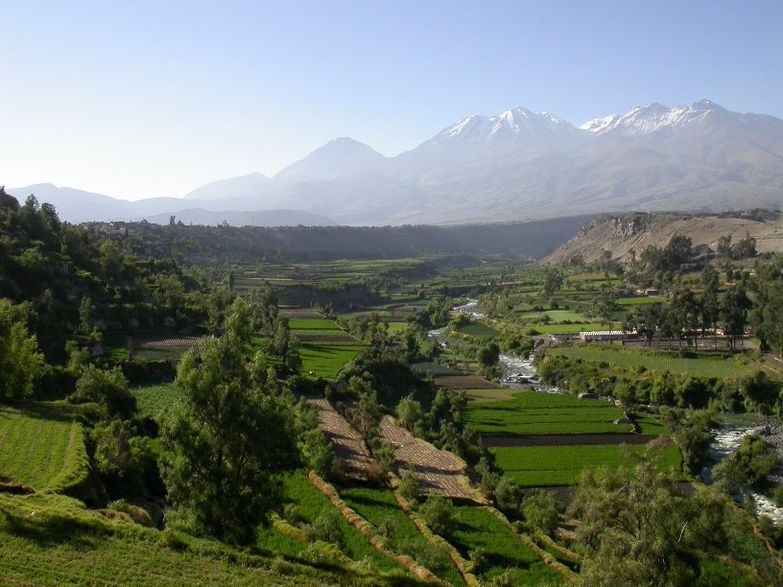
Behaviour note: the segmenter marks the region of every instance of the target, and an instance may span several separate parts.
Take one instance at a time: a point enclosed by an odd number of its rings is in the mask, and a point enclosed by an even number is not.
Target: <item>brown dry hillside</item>
[[[643,213],[629,213],[618,216],[601,216],[583,225],[575,237],[545,257],[544,263],[558,264],[566,262],[576,255],[582,255],[587,262],[598,259],[604,250],[610,251],[615,258],[626,258],[633,250],[638,254],[650,245],[665,246],[673,235],[680,234],[691,238],[694,246],[706,245],[715,251],[719,236],[731,234],[735,242],[745,236],[746,232],[756,238],[758,252],[783,252],[783,213],[754,210],[741,212],[717,214]]]

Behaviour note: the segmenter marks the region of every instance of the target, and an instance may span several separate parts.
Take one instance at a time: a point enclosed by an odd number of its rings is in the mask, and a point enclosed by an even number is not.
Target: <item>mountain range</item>
[[[575,126],[553,114],[516,107],[495,116],[471,115],[453,124],[415,148],[390,158],[351,138],[335,139],[271,177],[258,173],[212,182],[179,198],[155,198],[129,202],[73,189],[44,184],[7,190],[18,198],[34,192],[39,200],[54,203],[63,218],[73,221],[147,219],[154,222],[167,222],[171,214],[186,222],[211,224],[221,222],[267,225],[274,223],[303,224],[440,224],[518,220],[591,213],[641,210],[717,211],[755,207],[777,209],[783,204],[783,120],[768,115],[735,113],[706,99],[686,106],[670,107],[655,103],[620,114],[611,114]]]

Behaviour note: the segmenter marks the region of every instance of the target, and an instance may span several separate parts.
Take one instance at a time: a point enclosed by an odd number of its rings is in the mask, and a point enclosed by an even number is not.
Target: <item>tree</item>
[[[543,491],[536,491],[527,496],[522,503],[522,510],[524,517],[526,527],[535,532],[540,532],[552,536],[559,526],[560,516],[555,498],[551,492]]]
[[[107,371],[94,365],[89,364],[82,368],[81,373],[76,382],[75,391],[69,396],[69,400],[76,403],[93,402],[102,407],[106,416],[111,417],[118,416],[123,419],[129,418],[136,412],[136,398],[128,389],[128,382],[119,366]]]
[[[279,395],[276,388],[262,387],[255,382],[241,349],[234,343],[230,332],[219,339],[210,338],[184,356],[178,368],[177,382],[182,391],[182,402],[164,428],[162,437],[164,448],[161,473],[171,500],[178,507],[192,511],[201,526],[219,539],[241,542],[251,541],[256,524],[266,520],[267,513],[281,501],[280,489],[275,473],[297,466],[300,460],[296,439],[302,431],[297,428],[297,413],[291,395]]]
[[[398,423],[409,431],[413,432],[420,428],[424,415],[421,404],[414,399],[412,395],[408,395],[400,400],[395,410]]]
[[[432,531],[442,536],[447,536],[452,530],[454,526],[454,509],[453,505],[449,500],[437,495],[430,495],[424,503],[419,507],[419,512],[425,520]]]
[[[500,356],[500,349],[497,343],[491,342],[486,345],[479,350],[478,357],[479,362],[484,369],[487,369],[497,364]]]
[[[29,397],[33,393],[35,381],[43,374],[46,367],[44,356],[39,350],[36,336],[28,332],[27,321],[29,314],[29,307],[25,305],[13,305],[9,300],[0,300],[0,375],[0,398],[18,398]]]
[[[737,339],[743,339],[745,332],[745,328],[747,324],[747,311],[749,307],[749,301],[744,289],[741,285],[736,285],[729,290],[724,297],[721,306],[720,315],[723,325],[725,333],[730,336],[731,347],[735,349]]]
[[[548,268],[546,271],[544,281],[544,293],[549,296],[558,291],[562,287],[564,280],[563,274],[559,269],[553,268]]]
[[[780,460],[774,447],[758,436],[750,435],[743,438],[739,449],[732,455],[717,465],[713,472],[715,478],[723,481],[730,492],[743,492],[749,487],[762,488],[766,482],[768,475],[780,465]]]

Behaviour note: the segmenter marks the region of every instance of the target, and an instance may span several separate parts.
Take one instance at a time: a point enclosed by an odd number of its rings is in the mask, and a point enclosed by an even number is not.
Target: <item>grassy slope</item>
[[[361,351],[363,347],[359,345],[336,345],[303,343],[299,350],[302,361],[302,373],[307,374],[312,370],[313,375],[331,379],[335,378],[347,362],[356,357]]]
[[[39,491],[46,490],[60,491],[77,484],[85,479],[88,471],[87,455],[85,450],[82,426],[74,421],[75,412],[63,405],[61,410],[53,404],[31,402],[12,406],[0,406],[0,481],[10,481],[29,486]]]
[[[182,542],[166,544],[163,533],[127,522],[110,521],[94,511],[86,510],[77,500],[57,495],[35,495],[27,497],[11,497],[0,495],[0,583],[7,585],[59,586],[88,584],[149,586],[170,585],[288,585],[377,584],[385,581],[356,576],[342,568],[295,563],[241,552],[213,541],[182,537]]]
[[[731,358],[709,357],[687,358],[672,356],[667,354],[638,350],[612,348],[604,345],[590,345],[586,346],[559,347],[547,350],[550,354],[582,359],[591,362],[603,362],[630,367],[643,367],[648,370],[661,372],[665,371],[702,377],[735,377],[752,374],[752,370],[747,366]]]
[[[138,411],[141,416],[149,416],[156,420],[160,420],[164,414],[174,406],[180,396],[180,391],[174,382],[165,384],[151,385],[142,386],[131,389],[131,391],[136,398]]]
[[[552,446],[495,448],[489,449],[495,454],[497,466],[503,473],[523,486],[543,486],[566,485],[576,482],[580,472],[585,468],[605,465],[610,467],[633,466],[638,461],[633,454],[640,454],[646,450],[646,446],[638,445],[624,447],[617,445],[585,445],[581,446]],[[667,471],[672,468],[679,470],[681,461],[679,450],[676,446],[671,445],[661,450],[656,449],[653,454],[661,458],[655,462],[659,467]]]

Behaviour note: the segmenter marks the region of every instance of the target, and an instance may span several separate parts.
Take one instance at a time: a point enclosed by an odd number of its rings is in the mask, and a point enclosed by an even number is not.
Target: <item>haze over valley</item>
[[[589,120],[576,126],[550,113],[536,113],[519,106],[493,116],[471,115],[451,125],[417,147],[393,157],[383,156],[371,147],[349,138],[336,138],[270,178],[260,173],[214,181],[179,197],[141,199],[133,202],[45,183],[7,190],[22,200],[30,193],[55,205],[63,218],[75,222],[94,220],[142,220],[166,224],[172,214],[186,224],[277,225],[363,225],[436,224],[522,220],[579,214],[641,210],[717,211],[752,208],[780,209],[783,199],[783,120],[769,115],[732,112],[706,99],[686,106],[668,107],[655,103],[626,112]]]

